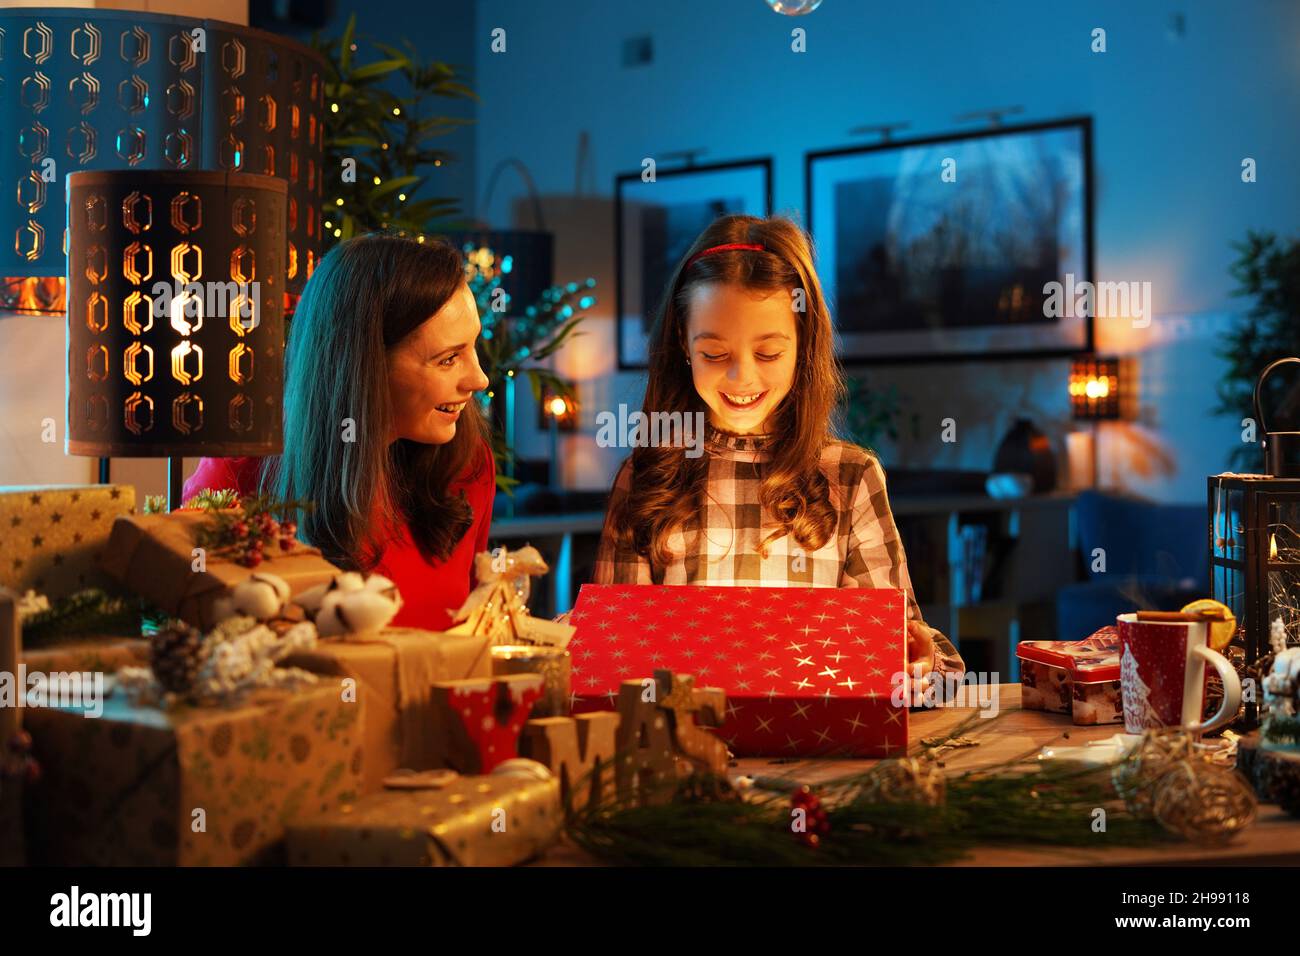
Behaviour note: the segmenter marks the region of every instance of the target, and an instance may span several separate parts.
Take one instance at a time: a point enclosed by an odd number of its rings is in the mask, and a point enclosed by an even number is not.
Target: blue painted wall
[[[773,14],[761,0],[537,3],[533,0],[480,0],[473,40],[480,105],[474,153],[480,183],[501,158],[516,156],[528,166],[542,191],[549,227],[557,232],[557,279],[596,276],[602,298],[585,336],[560,358],[558,368],[580,380],[584,431],[566,440],[565,482],[590,489],[606,485],[624,452],[594,447],[594,413],[639,400],[643,383],[636,374],[614,374],[612,193],[615,174],[638,169],[643,157],[704,146],[706,162],[770,154],[774,159],[776,210],[802,216],[804,151],[852,144],[851,126],[902,120],[914,136],[966,128],[953,117],[972,110],[1022,104],[1019,122],[1090,113],[1095,119],[1096,262],[1099,279],[1152,281],[1155,319],[1145,331],[1101,320],[1097,346],[1138,359],[1139,420],[1103,429],[1102,480],[1165,501],[1203,501],[1205,475],[1221,470],[1240,429],[1236,419],[1210,417],[1220,365],[1211,352],[1243,303],[1231,297],[1231,242],[1256,227],[1294,234],[1300,229],[1300,197],[1293,174],[1300,141],[1300,4],[1283,0],[1163,2],[914,2],[903,4],[828,0],[811,16],[791,19]],[[988,469],[998,442],[1017,414],[1029,414],[1063,447],[1069,421],[1063,360],[905,366],[871,371],[872,380],[900,386],[908,420],[898,443],[880,446],[885,464]],[[477,212],[497,226],[531,223],[521,181],[505,176],[490,207]],[[653,65],[622,67],[623,40],[640,34],[653,38]],[[523,454],[546,454],[527,400],[520,414]],[[1244,156],[1258,160],[1259,182],[1243,185],[1239,167]],[[941,443],[939,421],[957,418],[958,442]],[[807,53],[791,53],[789,30],[807,29]],[[506,29],[507,52],[490,52],[491,30]],[[1105,54],[1090,51],[1094,27],[1107,30]],[[582,133],[590,137],[590,154],[579,162]]]

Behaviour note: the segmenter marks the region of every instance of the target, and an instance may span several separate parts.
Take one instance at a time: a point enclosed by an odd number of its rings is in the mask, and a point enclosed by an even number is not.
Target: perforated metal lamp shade
[[[146,457],[274,455],[282,451],[282,432],[286,183],[273,177],[229,173],[132,170],[72,174],[68,177],[67,452],[74,455]]]
[[[279,291],[297,295],[314,266],[320,249],[325,61],[318,53],[285,37],[217,21],[106,9],[29,8],[0,9],[0,256],[0,277],[62,277],[66,268],[64,174],[71,171],[123,169],[214,170],[273,175],[288,181],[287,284]],[[6,282],[1,300],[17,297],[24,288]],[[41,297],[25,289],[34,309]],[[196,31],[201,31],[203,51],[196,50]]]

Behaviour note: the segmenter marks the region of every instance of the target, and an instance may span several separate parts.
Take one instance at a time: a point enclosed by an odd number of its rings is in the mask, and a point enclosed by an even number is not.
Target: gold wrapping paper
[[[409,790],[385,790],[329,814],[289,827],[287,838],[289,865],[310,866],[511,866],[535,856],[555,840],[562,822],[559,780],[542,781],[498,775],[460,777],[443,789]]]
[[[22,651],[22,660],[30,671],[49,673],[63,671],[102,672],[110,676],[123,666],[148,666],[150,662],[149,642],[143,639],[125,638],[78,639],[45,647]]]
[[[17,866],[25,863],[22,812],[22,784],[16,780],[8,780],[0,776],[0,866]],[[21,646],[15,595],[0,585],[0,674],[17,674]],[[8,742],[21,726],[22,708],[0,707],[0,767],[4,763]]]
[[[15,594],[0,585],[0,674],[17,675],[19,660],[21,656],[21,635]],[[0,707],[0,760],[2,760],[8,741],[21,727],[22,708]]]
[[[211,521],[208,512],[190,511],[117,518],[100,565],[111,577],[164,610],[207,632],[216,624],[213,603],[255,572],[273,573],[287,582],[293,595],[331,580],[341,570],[323,558],[318,549],[300,545],[291,552],[278,552],[255,569],[207,555],[203,573],[192,570],[199,531]]]
[[[282,862],[285,825],[356,800],[361,788],[363,703],[343,703],[336,686],[321,686],[295,692],[261,691],[239,707],[183,707],[173,711],[132,706],[120,692],[107,697],[102,718],[90,719],[70,710],[28,708],[25,717],[44,776],[29,800],[29,856],[32,863],[62,865],[238,865]],[[200,818],[206,829],[195,833]]]
[[[498,645],[491,648],[492,660],[492,675],[497,676],[526,673],[539,674],[543,677],[542,696],[534,706],[530,715],[534,718],[558,717],[567,716],[570,710],[571,676],[571,659],[568,651],[558,648],[524,645]]]
[[[97,554],[105,549],[115,518],[135,512],[136,492],[131,485],[86,485],[13,488],[0,492],[0,582],[21,595],[30,588],[53,599],[67,596],[83,588],[108,586],[109,581],[96,564]]]
[[[391,628],[361,640],[323,641],[313,650],[289,656],[281,665],[299,667],[317,674],[340,679],[351,677],[356,680],[357,699],[366,703],[364,736],[366,751],[364,792],[372,792],[381,788],[383,778],[399,767],[420,770],[446,766],[446,734],[440,731],[432,700],[432,684],[437,681],[491,676],[491,666],[486,637],[434,632],[411,628]],[[337,681],[326,682],[337,690]]]

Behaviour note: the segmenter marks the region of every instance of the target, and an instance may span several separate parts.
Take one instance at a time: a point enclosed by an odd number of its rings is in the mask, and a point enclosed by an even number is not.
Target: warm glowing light
[[[394,106],[393,111],[393,115],[396,116],[400,116],[400,109]]]
[[[1088,398],[1092,399],[1105,398],[1109,393],[1109,383],[1107,379],[1103,378],[1091,379],[1086,383],[1085,389],[1085,393]]]
[[[381,184],[381,179],[378,175],[373,178],[373,183],[377,186]]]
[[[551,414],[557,417],[563,416],[567,411],[567,404],[564,398],[558,396],[551,399],[549,407]]]
[[[344,200],[341,198],[337,198],[336,201],[336,205],[340,207],[344,205]]]
[[[1278,551],[1275,534],[1270,535],[1269,558],[1271,560],[1276,560],[1278,556]]]
[[[407,197],[405,193],[399,193],[399,201],[405,201]]]
[[[336,113],[340,110],[337,103],[331,103],[331,112]]]

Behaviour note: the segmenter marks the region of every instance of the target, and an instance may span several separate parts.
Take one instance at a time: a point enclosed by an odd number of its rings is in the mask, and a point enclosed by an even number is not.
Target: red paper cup
[[[1241,685],[1236,671],[1225,657],[1208,646],[1209,626],[1207,622],[1172,622],[1138,621],[1135,614],[1123,614],[1116,617],[1121,646],[1120,676],[1125,728],[1128,733],[1139,733],[1151,728],[1180,727],[1199,733],[1211,731],[1229,722],[1236,714],[1241,702]],[[1218,712],[1208,720],[1201,722],[1204,705],[1205,669],[1207,661],[1220,674],[1224,689],[1224,700]]]

